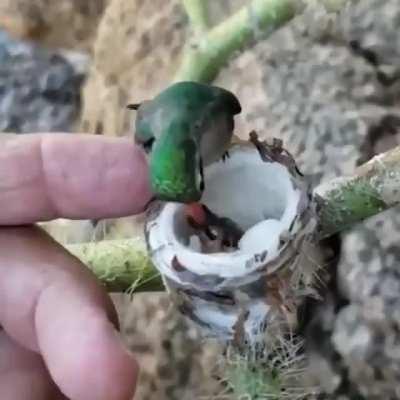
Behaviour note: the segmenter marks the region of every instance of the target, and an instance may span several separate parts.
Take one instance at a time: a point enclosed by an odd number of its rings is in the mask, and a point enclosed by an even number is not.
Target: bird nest
[[[303,246],[310,238],[316,226],[316,219],[312,204],[309,186],[298,169],[293,158],[283,147],[281,142],[275,139],[272,143],[260,142],[253,131],[249,141],[231,145],[228,156],[206,167],[204,172],[205,188],[201,202],[216,214],[232,222],[244,232],[234,245],[226,245],[214,226],[214,237],[209,237],[188,223],[184,204],[169,202],[155,202],[150,207],[145,228],[147,244],[152,261],[161,274],[165,284],[179,310],[200,326],[206,334],[234,343],[239,346],[248,345],[254,346],[263,343],[266,330],[272,323],[293,320],[304,281],[299,265]]]

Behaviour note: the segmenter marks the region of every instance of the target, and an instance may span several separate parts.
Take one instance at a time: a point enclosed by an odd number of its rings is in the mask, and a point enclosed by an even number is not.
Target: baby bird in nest
[[[198,202],[185,205],[185,216],[190,227],[195,231],[199,238],[204,252],[209,253],[225,251],[233,251],[237,249],[239,241],[244,233],[242,229],[235,222],[228,218],[224,217],[220,217],[211,211],[208,207],[201,203]]]

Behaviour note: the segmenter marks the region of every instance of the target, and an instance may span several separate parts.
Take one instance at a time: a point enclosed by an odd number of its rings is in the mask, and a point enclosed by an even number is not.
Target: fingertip
[[[43,141],[43,161],[49,196],[52,200],[58,216],[69,218],[107,218],[118,217],[142,212],[151,196],[151,192],[146,155],[142,149],[127,138],[120,138],[106,137],[96,140],[92,137],[78,136],[81,151],[77,152],[78,140],[61,140],[51,139]]]
[[[28,137],[24,136],[11,140],[0,149],[0,160],[2,167],[0,171],[0,224],[15,225],[30,223],[57,218],[86,219],[121,217],[142,212],[151,197],[151,192],[146,155],[142,149],[127,138],[105,137],[91,135],[41,134]]]

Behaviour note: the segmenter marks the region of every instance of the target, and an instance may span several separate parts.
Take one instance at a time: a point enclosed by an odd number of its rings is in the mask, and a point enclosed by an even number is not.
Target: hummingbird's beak
[[[140,108],[141,103],[135,103],[133,104],[128,104],[127,107],[128,109],[133,110],[138,110],[139,106]]]

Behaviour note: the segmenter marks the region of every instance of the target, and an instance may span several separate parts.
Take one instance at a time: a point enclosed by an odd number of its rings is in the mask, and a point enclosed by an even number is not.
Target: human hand
[[[5,400],[56,400],[68,398],[74,400],[129,400],[133,395],[138,370],[136,362],[125,349],[116,330],[117,318],[112,302],[90,271],[40,229],[29,224],[54,218],[97,219],[133,214],[141,211],[150,198],[146,162],[143,154],[130,140],[87,135],[54,134],[50,135],[0,135],[0,326],[0,387],[0,399]]]

